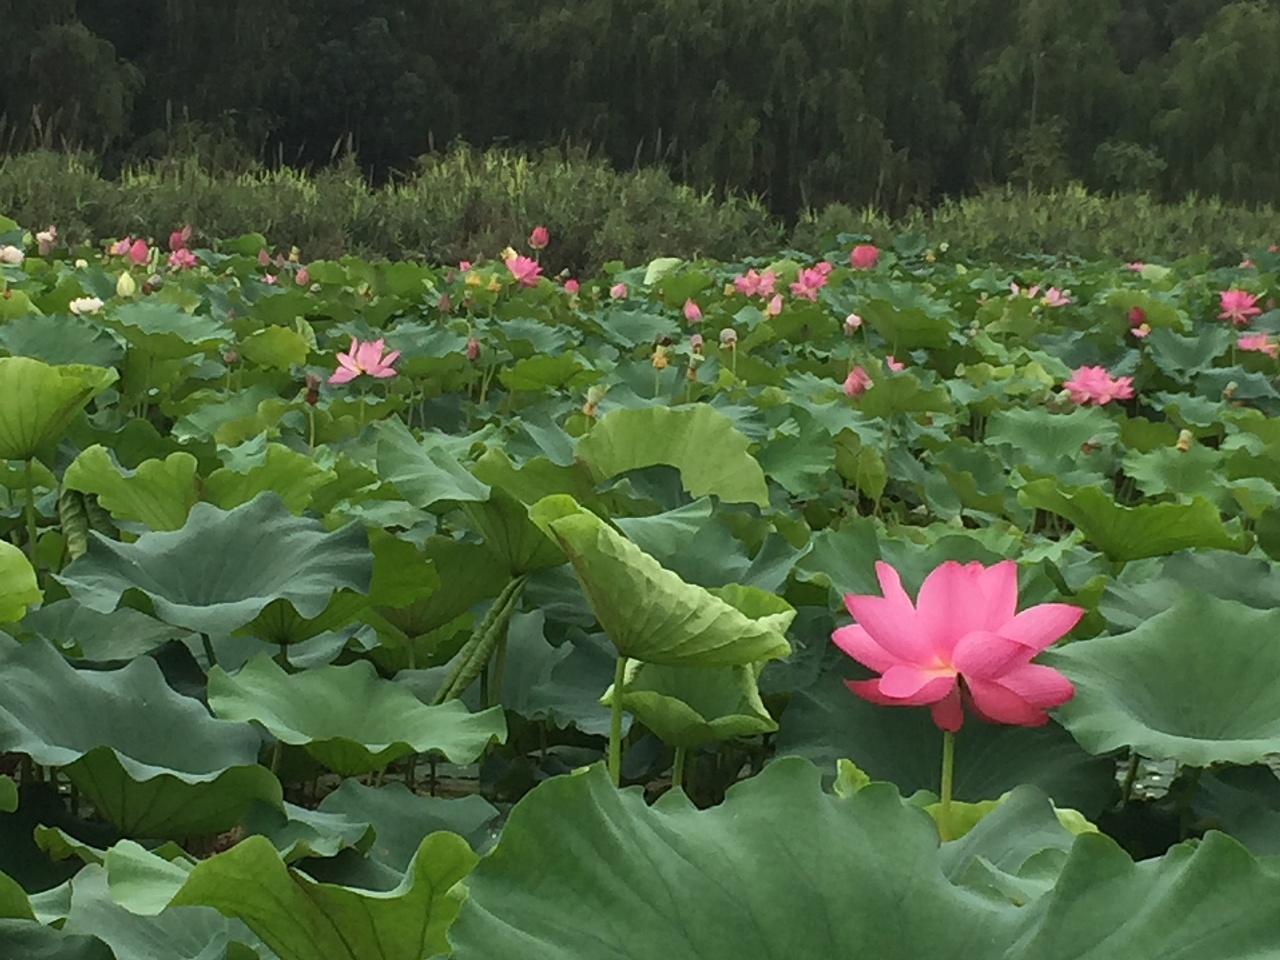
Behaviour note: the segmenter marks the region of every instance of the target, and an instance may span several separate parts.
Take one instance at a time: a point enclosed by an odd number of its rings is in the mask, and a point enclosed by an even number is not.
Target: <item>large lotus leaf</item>
[[[152,651],[170,641],[189,635],[189,631],[162,622],[131,608],[120,608],[108,614],[102,614],[68,598],[29,612],[22,622],[22,628],[52,642],[71,658],[92,661],[127,661]]]
[[[679,470],[684,488],[694,497],[713,495],[726,502],[745,502],[767,507],[768,493],[762,468],[748,451],[750,440],[738,431],[731,418],[705,404],[683,408],[653,407],[615,410],[599,420],[579,442],[576,456],[590,468],[598,481],[630,471],[657,465],[669,465]]]
[[[498,706],[472,716],[460,701],[428,707],[403,686],[380,678],[372,664],[364,660],[345,666],[325,666],[290,675],[265,654],[249,662],[234,676],[216,667],[209,672],[209,701],[211,709],[222,719],[256,721],[284,743],[303,746],[318,762],[346,777],[380,769],[403,756],[437,750],[454,763],[471,763],[481,754],[491,739],[505,740],[506,728],[502,710]]]
[[[39,449],[58,437],[76,414],[92,399],[118,379],[116,370],[84,365],[51,366],[41,361],[23,357],[0,357],[0,396],[5,398],[0,407],[0,460],[25,460],[33,458]]]
[[[22,919],[0,919],[0,955],[27,960],[118,960],[111,948],[98,938],[67,934],[52,927]]]
[[[83,364],[106,368],[116,367],[124,357],[124,349],[101,325],[81,317],[71,315],[45,316],[29,315],[0,325],[0,343],[11,355],[35,358],[51,365],[70,364]]]
[[[43,595],[39,588],[36,573],[27,558],[19,548],[7,542],[0,541],[0,623],[12,623],[22,619],[28,607],[40,603]]]
[[[213,472],[203,482],[204,499],[227,511],[248,502],[264,492],[270,491],[279,496],[291,512],[300,513],[309,506],[314,492],[337,478],[336,474],[317,465],[313,458],[276,443],[267,443],[265,436],[244,444],[231,453],[243,453],[239,456],[228,456],[228,465]]]
[[[1146,453],[1131,452],[1124,457],[1124,471],[1145,495],[1154,496],[1171,493],[1184,503],[1197,497],[1217,504],[1229,498],[1222,469],[1224,458],[1222,453],[1197,443],[1184,452],[1175,447],[1167,447]]]
[[[1120,425],[1100,408],[1078,408],[1067,414],[1055,414],[1038,407],[1012,407],[993,412],[988,421],[985,438],[986,446],[1007,446],[1012,453],[1011,463],[1027,463],[1037,471],[1054,472],[1055,466],[1065,457],[1079,461],[1081,445],[1092,442],[1109,445],[1119,439]]]
[[[463,503],[463,509],[482,536],[486,547],[513,577],[561,565],[565,562],[564,554],[529,518],[527,507],[513,495],[499,487],[490,488],[488,500]]]
[[[498,816],[498,810],[477,794],[459,798],[423,797],[412,792],[402,783],[392,783],[376,789],[349,778],[321,802],[318,813],[330,815],[340,814],[351,820],[363,820],[372,825],[377,837],[368,852],[370,857],[400,873],[406,871],[423,839],[434,832],[447,831],[475,841],[486,826]]]
[[[1164,503],[1126,507],[1116,504],[1110,495],[1098,487],[1087,487],[1065,493],[1054,478],[1031,481],[1019,491],[1018,498],[1024,506],[1042,509],[1066,518],[1096,547],[1111,560],[1121,562],[1163,555],[1187,548],[1241,549],[1224,526],[1218,510],[1208,501],[1197,498],[1186,504]]]
[[[669,746],[695,747],[743,736],[751,736],[776,731],[777,725],[760,699],[755,667],[751,665],[708,668],[667,666],[628,661],[621,705]],[[611,707],[616,696],[616,689],[611,685],[600,702]]]
[[[117,308],[106,321],[126,338],[130,344],[152,357],[161,360],[175,360],[187,357],[229,339],[232,331],[212,317],[192,314],[176,305],[145,300],[133,302]]]
[[[319,616],[334,592],[342,588],[367,593],[374,563],[363,527],[354,524],[330,533],[318,521],[294,517],[277,496],[267,493],[230,512],[198,502],[181,531],[146,533],[131,545],[94,536],[86,553],[68,566],[58,578],[78,601],[105,614],[114,610],[127,590],[137,589],[151,599],[158,617],[166,622],[211,634],[226,634],[250,621],[277,597],[286,599],[305,617]]]
[[[1259,765],[1247,767],[1232,767],[1199,777],[1194,798],[1194,809],[1198,819],[1197,828],[1222,830],[1240,842],[1256,856],[1274,856],[1280,853],[1280,779],[1269,766]]]
[[[431,437],[420,443],[397,417],[378,423],[377,470],[381,478],[396,488],[405,499],[419,508],[426,509],[442,501],[483,501],[489,497],[489,488],[465,470],[438,439]]]
[[[96,495],[99,504],[119,520],[139,521],[152,531],[172,531],[180,529],[185,523],[192,507],[198,501],[197,458],[186,452],[174,452],[164,460],[148,459],[131,472],[120,467],[108,449],[96,444],[82,451],[65,471],[64,484],[66,488]]]
[[[687,583],[567,496],[545,497],[529,511],[532,518],[555,538],[570,559],[597,618],[622,657],[672,666],[729,666],[783,657],[791,650],[776,621],[755,621],[702,588]]]
[[[1174,605],[1128,633],[1073,644],[1044,654],[1042,660],[1064,672],[1076,684],[1076,696],[1058,711],[1062,722],[1087,751],[1100,754],[1130,746],[1145,756],[1175,759],[1196,767],[1222,762],[1253,764],[1280,749],[1280,610],[1254,610],[1237,601],[1219,599],[1189,588]]]
[[[367,818],[299,807],[287,802],[280,808],[265,804],[256,804],[244,818],[241,827],[245,835],[261,835],[269,840],[287,864],[308,857],[332,857],[349,848],[366,852],[374,840],[374,830]],[[344,786],[356,781],[344,781]]]
[[[283,960],[420,960],[449,951],[445,933],[455,918],[465,894],[460,884],[479,859],[461,837],[441,831],[424,838],[400,886],[386,893],[371,893],[314,881],[285,866],[266,838],[253,837],[198,865],[174,895],[170,906],[207,905],[244,922]]]
[[[794,693],[782,717],[776,742],[778,754],[806,757],[831,774],[840,758],[849,758],[875,780],[893,782],[905,793],[938,790],[943,738],[925,708],[889,708],[864,701],[847,690],[841,671],[827,671],[811,688]],[[992,800],[1021,784],[1032,784],[1051,796],[1056,804],[1096,816],[1111,803],[1116,791],[1114,762],[1088,755],[1063,728],[1055,724],[1034,728],[984,724],[969,716],[956,737],[954,797],[968,801]]]
[[[11,813],[17,809],[19,796],[17,785],[13,779],[7,776],[0,776],[0,813]]]
[[[884,339],[890,351],[900,353],[920,348],[944,348],[949,345],[954,323],[952,310],[946,301],[930,297],[922,285],[895,281],[874,281],[864,286],[860,291],[864,301],[861,312],[862,316]]]
[[[116,671],[77,671],[45,641],[34,641],[20,645],[5,640],[0,646],[0,656],[5,682],[0,688],[0,751],[23,752],[41,765],[61,767],[103,816],[127,833],[143,836],[179,838],[232,827],[255,798],[279,804],[282,790],[273,776],[257,763],[260,739],[249,725],[215,720],[198,701],[178,695],[168,686],[156,662],[143,657]],[[75,709],[49,710],[53,704],[75,704]]]
[[[255,333],[240,343],[238,350],[248,361],[263,367],[285,370],[305,364],[311,346],[304,336],[296,331],[285,327],[272,325]]]

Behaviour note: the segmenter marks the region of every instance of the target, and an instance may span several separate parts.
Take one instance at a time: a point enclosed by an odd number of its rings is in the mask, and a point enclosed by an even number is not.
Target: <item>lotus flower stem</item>
[[[270,761],[269,770],[273,775],[277,773],[282,753],[282,741],[277,738],[273,747]]]
[[[621,735],[626,658],[619,655],[616,662],[612,701],[610,733],[608,755],[608,768],[611,779],[615,787],[620,787]]]
[[[678,745],[675,749],[672,772],[672,788],[683,790],[684,771],[686,758],[686,748]]]
[[[944,842],[952,839],[951,805],[953,786],[954,760],[954,748],[955,734],[951,731],[944,731],[940,795],[939,825],[941,837]]]
[[[1121,807],[1126,806],[1131,799],[1134,785],[1136,781],[1139,766],[1140,758],[1139,754],[1135,751],[1131,750],[1122,787]]]
[[[25,475],[27,494],[25,510],[27,533],[27,543],[28,557],[32,567],[38,572],[37,547],[38,530],[35,509],[34,474],[34,457],[26,461]]]

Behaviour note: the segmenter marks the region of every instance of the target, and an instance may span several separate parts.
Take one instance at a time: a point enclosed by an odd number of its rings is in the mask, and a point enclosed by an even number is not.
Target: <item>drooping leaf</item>
[[[67,469],[63,482],[66,488],[96,495],[99,504],[117,519],[141,522],[151,531],[174,531],[182,527],[198,498],[197,459],[189,453],[175,451],[164,460],[148,459],[132,471],[126,471],[118,465],[106,447],[96,444],[82,451]]]
[[[21,550],[9,543],[0,540],[0,623],[16,622],[22,619],[28,607],[40,604],[43,595],[39,587],[35,570]]]
[[[115,370],[83,365],[51,366],[41,361],[23,357],[0,357],[0,395],[6,398],[0,409],[0,460],[30,460],[43,446],[56,439],[85,405],[119,378]]]

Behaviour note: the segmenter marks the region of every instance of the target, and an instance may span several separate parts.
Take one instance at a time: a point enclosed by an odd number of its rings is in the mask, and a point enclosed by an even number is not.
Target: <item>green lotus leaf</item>
[[[954,325],[952,310],[947,301],[930,297],[922,285],[893,281],[871,281],[860,290],[864,301],[861,312],[864,319],[882,336],[890,351],[899,353],[921,348],[944,348],[948,346]]]
[[[0,661],[6,681],[0,688],[0,750],[24,753],[41,765],[61,767],[103,817],[130,834],[160,838],[178,838],[230,828],[256,798],[278,804],[281,798],[281,786],[267,770],[257,764],[260,739],[249,725],[215,720],[199,702],[172,692],[155,661],[141,657],[119,671],[77,671],[44,640],[19,645],[8,640],[0,642]],[[75,704],[75,710],[49,710],[50,703]]]
[[[509,391],[529,391],[538,392],[563,389],[571,385],[582,386],[598,379],[599,374],[589,369],[575,353],[567,352],[551,356],[541,355],[524,358],[501,370],[499,380]]]
[[[728,503],[745,502],[767,507],[768,491],[761,465],[748,453],[749,440],[737,430],[731,418],[705,404],[683,408],[652,407],[615,410],[600,419],[578,443],[577,457],[589,467],[598,482],[632,470],[658,465],[672,466],[679,470],[685,491],[696,498],[711,494]]]
[[[454,763],[469,763],[479,757],[491,739],[505,740],[507,726],[499,706],[473,715],[458,701],[434,707],[423,704],[404,686],[379,678],[372,664],[364,660],[345,666],[325,666],[290,675],[264,654],[249,662],[234,676],[215,666],[209,673],[209,706],[222,719],[258,722],[283,743],[304,747],[316,760],[345,777],[380,769],[403,756],[437,750]]]
[[[531,507],[530,516],[557,541],[569,557],[595,615],[622,657],[672,666],[733,666],[785,656],[791,648],[774,622],[754,620],[701,587],[687,583],[567,496],[552,496]]]
[[[19,797],[16,783],[9,776],[0,776],[0,813],[11,813],[17,809]]]
[[[35,916],[28,895],[16,881],[4,873],[0,873],[0,919],[21,919],[34,920]]]
[[[82,365],[50,366],[42,361],[23,357],[0,357],[0,395],[6,398],[0,409],[0,460],[27,460],[33,458],[42,447],[58,438],[74,417],[86,404],[118,379],[116,370]]]
[[[229,512],[201,502],[194,506],[185,526],[179,531],[146,533],[131,545],[93,536],[87,553],[73,562],[57,578],[82,604],[105,614],[114,610],[127,590],[136,589],[150,598],[157,616],[165,622],[210,634],[226,634],[249,622],[276,598],[286,599],[303,617],[318,617],[338,589],[367,593],[374,563],[363,527],[354,524],[328,533],[318,521],[294,517],[276,495],[267,492]]]
[[[276,493],[292,513],[300,513],[310,505],[313,493],[336,479],[336,474],[317,465],[313,458],[276,443],[270,443],[262,436],[235,449],[232,454],[244,450],[243,456],[229,456],[227,466],[212,472],[203,483],[203,498],[225,510],[230,510],[253,499],[263,492]]]
[[[1230,502],[1223,471],[1224,455],[1201,444],[1196,444],[1184,452],[1172,446],[1144,453],[1131,452],[1126,455],[1123,462],[1125,473],[1134,480],[1140,490],[1149,497],[1173,493],[1182,504],[1198,498],[1220,505],[1224,502]]]
[[[425,510],[442,501],[485,501],[489,495],[489,488],[467,472],[445,448],[429,436],[420,443],[399,419],[394,417],[378,423],[377,468],[379,476],[398,490],[411,504]]]
[[[260,835],[268,838],[286,864],[310,857],[333,857],[346,848],[366,852],[372,844],[376,834],[367,817],[349,816],[339,811],[312,810],[285,802],[281,809],[267,804],[255,804],[243,820],[242,828],[246,836]],[[343,787],[356,781],[345,781]]]
[[[229,850],[197,865],[171,900],[171,906],[204,905],[241,920],[283,960],[420,960],[449,951],[445,933],[456,916],[465,894],[460,884],[479,859],[461,837],[440,831],[423,839],[400,887],[385,893],[371,893],[314,881],[285,866],[266,838],[251,837]]]
[[[36,359],[51,365],[83,364],[104,368],[117,367],[124,358],[124,349],[102,326],[84,318],[71,315],[45,317],[29,315],[0,325],[0,344],[12,355]]]
[[[293,366],[300,366],[306,363],[311,347],[306,338],[297,332],[286,327],[272,325],[250,336],[239,344],[238,350],[247,360],[261,367],[289,370]]]
[[[28,607],[39,604],[44,596],[39,588],[35,570],[21,550],[9,543],[0,540],[0,623],[12,623],[22,619]]]
[[[1280,750],[1280,647],[1273,641],[1280,632],[1280,610],[1254,610],[1235,600],[1220,599],[1188,587],[1174,605],[1127,633],[1070,645],[1044,654],[1041,661],[1062,670],[1076,685],[1076,696],[1059,710],[1058,717],[1085,749],[1097,755],[1128,746],[1148,757],[1173,758],[1198,768],[1221,762],[1253,764]]]
[[[618,517],[614,521],[617,526],[631,541],[660,562],[669,562],[678,558],[690,547],[695,537],[710,521],[714,507],[713,502],[708,496],[698,500],[658,514],[640,517]]]
[[[116,955],[108,945],[96,937],[70,935],[52,927],[25,919],[0,919],[0,952],[5,956],[35,960],[117,960]]]
[[[1217,509],[1208,501],[1197,498],[1186,504],[1162,503],[1126,507],[1116,504],[1110,495],[1097,486],[1065,492],[1053,478],[1029,482],[1019,491],[1018,500],[1024,506],[1042,509],[1066,518],[1096,547],[1111,560],[1120,562],[1165,555],[1186,548],[1209,548],[1240,550],[1240,545],[1228,534]]]
[[[499,487],[492,487],[487,500],[462,503],[463,510],[482,536],[485,546],[513,577],[559,566],[565,562],[564,553],[529,519],[528,508],[514,496]]]
[[[96,444],[83,450],[66,470],[64,484],[66,488],[96,495],[99,504],[119,520],[138,521],[153,531],[172,531],[181,529],[198,498],[197,459],[189,453],[175,451],[164,460],[152,459],[144,461],[133,471],[123,470],[107,448]]]
[[[1010,464],[1029,464],[1034,470],[1045,473],[1058,473],[1057,467],[1065,459],[1077,466],[1083,466],[1084,457],[1080,452],[1082,445],[1093,442],[1106,446],[1114,443],[1120,435],[1120,426],[1100,408],[1078,408],[1067,414],[1055,414],[1038,407],[1028,408],[1013,407],[993,412],[988,421],[984,443],[990,447],[1006,447],[1011,453]]]
[[[368,856],[401,874],[406,871],[423,839],[432,833],[447,831],[476,842],[486,825],[498,817],[499,811],[480,796],[474,795],[453,799],[419,796],[400,783],[391,783],[378,788],[369,787],[350,778],[321,801],[317,814],[340,815],[354,821],[364,821],[372,825],[377,837],[368,852]]]
[[[174,360],[181,359],[228,340],[232,334],[230,329],[212,317],[192,314],[177,305],[149,300],[141,300],[123,305],[109,314],[106,322],[125,337],[131,346],[158,360]]]
[[[1280,853],[1280,779],[1268,765],[1257,765],[1245,767],[1230,767],[1199,777],[1194,798],[1194,810],[1198,820],[1196,827],[1222,830],[1244,845],[1256,856],[1274,856]]]
[[[777,725],[761,701],[755,667],[751,665],[707,668],[666,666],[628,661],[621,705],[665,743],[677,747],[697,747],[742,736],[751,736],[776,731]],[[607,706],[613,706],[616,691],[612,684],[600,701]]]
[[[150,652],[170,641],[189,635],[189,631],[162,622],[131,608],[120,608],[108,614],[99,613],[71,599],[64,599],[29,612],[21,623],[23,631],[44,637],[72,658],[93,661],[127,661]]]

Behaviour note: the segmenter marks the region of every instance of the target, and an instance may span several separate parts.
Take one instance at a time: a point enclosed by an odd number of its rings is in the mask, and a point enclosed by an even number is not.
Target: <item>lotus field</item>
[[[910,236],[883,250],[844,236],[828,250],[735,264],[667,259],[575,279],[543,269],[556,238],[539,227],[515,248],[459,265],[301,261],[255,234],[218,242],[194,232],[69,249],[55,229],[0,221],[0,956],[100,960],[422,960],[747,960],[795,957],[960,960],[1280,957],[1280,443],[1276,248],[1237,264],[1088,262],[1031,256],[1003,265],[965,263]]]

